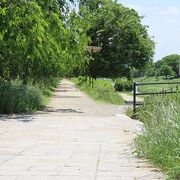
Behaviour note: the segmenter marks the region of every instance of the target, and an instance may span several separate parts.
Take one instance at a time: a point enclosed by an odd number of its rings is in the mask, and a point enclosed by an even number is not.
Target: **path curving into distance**
[[[140,122],[132,120],[123,114],[121,106],[111,105],[95,102],[81,92],[68,80],[62,80],[61,83],[55,91],[51,101],[46,109],[33,115],[26,115],[6,117],[0,117],[0,180],[89,180],[148,180],[165,179],[161,173],[156,169],[148,165],[144,160],[136,158],[132,153],[132,141],[142,126]]]

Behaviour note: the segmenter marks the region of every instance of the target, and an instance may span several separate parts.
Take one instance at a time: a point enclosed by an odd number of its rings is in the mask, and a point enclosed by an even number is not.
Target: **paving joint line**
[[[27,150],[30,149],[38,143],[36,143],[31,146],[27,148],[15,155],[11,158],[1,163],[0,162],[0,166],[4,165],[4,164],[13,159],[17,157],[17,156],[21,156],[19,155],[21,154]]]

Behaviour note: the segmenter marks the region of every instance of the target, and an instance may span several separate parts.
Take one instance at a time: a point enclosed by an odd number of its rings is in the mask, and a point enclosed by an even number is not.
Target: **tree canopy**
[[[131,67],[140,68],[150,61],[153,55],[154,44],[148,35],[147,31],[147,27],[141,24],[141,17],[132,9],[127,8],[113,0],[78,0],[78,8],[69,8],[69,2],[76,3],[76,1],[56,0],[12,0],[0,0],[0,78],[6,80],[18,78],[23,79],[25,83],[29,79],[37,80],[43,78],[84,74],[94,78],[99,77],[110,77],[129,76]],[[87,45],[93,45],[102,47],[101,51],[94,54],[87,54]]]
[[[162,58],[162,59],[158,61],[153,63],[149,63],[148,66],[146,66],[144,70],[144,74],[142,75],[153,76],[165,75],[167,79],[167,76],[164,74],[165,70],[167,75],[172,76],[178,77],[179,75],[179,67],[180,59],[180,55],[176,54],[172,54],[167,56],[166,56]]]
[[[93,59],[89,63],[89,74],[93,77],[111,77],[128,76],[130,75],[130,71],[133,67],[137,68],[141,68],[148,62],[152,60],[154,49],[154,44],[148,35],[147,31],[147,27],[141,24],[141,18],[135,10],[127,8],[120,4],[115,1],[109,0],[80,0],[80,4],[79,13],[81,17],[85,19],[90,26],[89,31],[88,29],[87,34],[91,39],[91,45],[103,47],[100,53],[93,54]]]

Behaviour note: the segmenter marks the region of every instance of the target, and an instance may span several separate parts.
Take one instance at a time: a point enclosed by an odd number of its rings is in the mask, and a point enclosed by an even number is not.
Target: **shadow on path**
[[[67,113],[84,113],[82,111],[74,109],[60,109],[56,108],[58,109],[54,108],[49,107],[45,108],[41,113],[40,111],[40,114],[44,112],[46,113],[49,112],[54,112]]]
[[[81,98],[81,96],[66,96],[56,95],[52,95],[52,98]]]
[[[4,115],[0,116],[0,120],[3,121],[8,121],[15,120],[19,122],[28,123],[36,119],[33,115],[34,114],[20,114],[16,115]]]

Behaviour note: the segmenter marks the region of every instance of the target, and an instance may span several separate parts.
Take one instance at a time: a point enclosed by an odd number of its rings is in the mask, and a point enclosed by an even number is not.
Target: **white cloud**
[[[172,6],[170,7],[169,7],[160,11],[159,14],[164,15],[179,15],[180,13],[180,8],[178,7]]]

